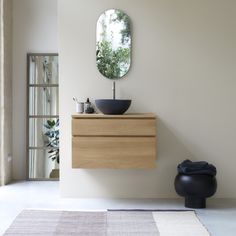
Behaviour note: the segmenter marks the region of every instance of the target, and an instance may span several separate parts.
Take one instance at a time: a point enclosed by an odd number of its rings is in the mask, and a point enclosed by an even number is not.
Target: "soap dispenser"
[[[94,108],[93,108],[91,103],[88,97],[86,101],[84,104],[84,109],[85,113],[89,114],[94,113]]]

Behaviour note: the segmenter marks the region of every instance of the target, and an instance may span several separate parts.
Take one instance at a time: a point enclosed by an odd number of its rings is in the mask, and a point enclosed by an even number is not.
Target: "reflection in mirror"
[[[58,84],[58,77],[59,79],[58,72],[58,56],[54,55],[44,54],[46,55],[34,54],[28,54],[28,58],[29,80],[29,84]]]
[[[29,179],[46,179],[59,178],[59,136],[58,95],[58,54],[28,54],[28,114],[27,118],[28,122],[28,137],[27,141],[28,165],[28,173]]]
[[[121,78],[126,75],[129,70],[131,62],[131,25],[129,17],[121,11],[116,9],[111,9],[104,12],[99,18],[97,22],[96,43],[96,57],[97,67],[101,74],[107,78],[112,79],[117,79]]]
[[[47,179],[54,176],[58,177],[58,169],[59,168],[55,169],[55,163],[51,161],[50,160],[48,157],[47,151],[42,149],[30,149],[29,152],[29,178],[32,179]],[[52,175],[53,173],[54,171],[54,175]]]
[[[30,110],[29,111],[29,115],[58,115],[58,87],[32,87],[32,85],[29,89],[29,106]]]

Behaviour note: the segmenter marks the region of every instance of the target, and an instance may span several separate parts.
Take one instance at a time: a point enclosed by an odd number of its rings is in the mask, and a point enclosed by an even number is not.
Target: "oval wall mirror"
[[[97,67],[100,73],[104,76],[109,79],[117,79],[121,78],[126,75],[129,70],[131,62],[131,23],[129,17],[125,13],[120,10],[114,9],[110,9],[102,13],[97,22],[96,41],[96,59]]]

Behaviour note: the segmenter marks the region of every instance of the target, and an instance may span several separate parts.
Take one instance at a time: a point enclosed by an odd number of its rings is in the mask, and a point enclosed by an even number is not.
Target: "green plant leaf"
[[[48,137],[48,143],[45,145],[50,148],[47,153],[51,155],[47,156],[53,160],[53,161],[55,160],[59,163],[59,127],[59,119],[55,119],[57,120],[49,120],[45,121],[48,123],[44,124],[44,126],[47,130],[46,131],[44,134]]]

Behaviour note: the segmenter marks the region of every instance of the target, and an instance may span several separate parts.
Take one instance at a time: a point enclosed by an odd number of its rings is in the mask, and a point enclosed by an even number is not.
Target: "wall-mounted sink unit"
[[[84,168],[88,169],[101,168],[124,169],[144,169],[155,168],[156,158],[156,119],[154,114],[134,114],[114,115],[92,114],[72,115],[72,168]]]

